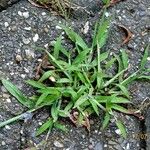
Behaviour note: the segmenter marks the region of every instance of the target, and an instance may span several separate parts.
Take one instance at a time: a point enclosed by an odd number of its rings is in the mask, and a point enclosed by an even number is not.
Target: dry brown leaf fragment
[[[123,42],[120,44],[123,45],[129,42],[133,36],[132,32],[126,27],[122,25],[116,25],[123,30],[125,34],[125,36]]]
[[[76,111],[72,113],[69,117],[72,122],[77,126],[80,125],[86,127],[86,128],[90,133],[90,122],[88,118],[88,115],[84,116],[84,120],[80,123],[82,124],[78,124],[79,113]]]

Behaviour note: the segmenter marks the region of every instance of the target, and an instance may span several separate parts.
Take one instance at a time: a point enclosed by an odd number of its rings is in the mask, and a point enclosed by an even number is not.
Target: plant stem
[[[12,118],[5,121],[1,123],[0,124],[0,128],[5,126],[6,125],[18,120],[23,118],[25,113],[31,113],[37,110],[42,107],[44,106],[40,106],[40,107],[33,109],[30,110],[26,112]]]

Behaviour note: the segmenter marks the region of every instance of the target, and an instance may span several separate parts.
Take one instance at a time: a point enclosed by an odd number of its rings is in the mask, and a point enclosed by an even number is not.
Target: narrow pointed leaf
[[[32,80],[29,80],[25,81],[25,82],[32,86],[36,88],[43,89],[46,87],[45,85],[40,82]]]
[[[44,101],[48,95],[50,93],[43,93],[38,99],[36,103],[36,106],[40,105],[43,101],[44,103]]]
[[[53,121],[51,117],[48,121],[47,121],[37,130],[36,135],[37,136],[41,134],[49,128],[51,130],[53,125]]]
[[[5,88],[17,99],[20,103],[29,108],[33,107],[33,102],[29,100],[26,96],[24,96],[20,90],[14,85],[9,81],[4,79],[2,79],[2,82]]]
[[[54,124],[54,128],[55,126],[56,128],[61,130],[65,132],[69,130],[65,127],[66,126],[59,123],[60,122],[55,122]]]
[[[121,54],[122,60],[122,61],[124,69],[128,68],[129,62],[128,56],[124,49],[122,49],[121,52],[122,56]]]
[[[47,79],[52,75],[53,75],[53,71],[46,71],[38,81],[41,82],[42,82]]]
[[[129,114],[130,113],[129,110],[128,110],[125,108],[119,105],[115,104],[113,104],[111,108],[124,113]]]
[[[109,122],[111,118],[110,114],[107,112],[105,114],[104,120],[102,124],[102,129],[105,129],[109,123]]]
[[[144,69],[145,65],[146,65],[149,51],[149,45],[148,45],[145,50],[144,53],[144,55],[141,61],[140,68],[140,69]]]
[[[117,120],[116,123],[117,126],[121,133],[124,138],[127,138],[127,135],[125,127],[121,121]]]

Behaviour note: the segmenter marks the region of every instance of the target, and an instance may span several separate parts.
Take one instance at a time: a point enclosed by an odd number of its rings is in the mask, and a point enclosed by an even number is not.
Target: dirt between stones
[[[106,131],[100,131],[99,126],[102,118],[92,118],[91,121],[92,126],[90,135],[84,128],[76,128],[67,120],[62,120],[62,123],[66,124],[69,129],[69,133],[64,133],[57,130],[53,130],[48,139],[46,144],[43,144],[46,137],[46,133],[38,137],[34,137],[35,130],[50,115],[47,109],[41,110],[35,113],[32,119],[26,123],[22,120],[6,126],[0,129],[0,150],[31,150],[35,149],[56,150],[60,149],[65,150],[86,150],[90,149],[97,150],[140,150],[145,149],[150,150],[149,137],[150,132],[148,107],[145,111],[146,122],[141,122],[136,118],[122,114],[118,114],[122,119],[127,127],[128,137],[127,139],[123,139],[118,133],[118,131],[114,124],[113,119],[112,122]],[[8,8],[0,13],[0,78],[7,77],[28,95],[32,95],[34,91],[23,82],[24,80],[33,78],[35,74],[35,68],[39,62],[42,55],[42,53],[34,50],[33,46],[37,46],[44,47],[55,39],[62,32],[57,26],[59,22],[65,24],[66,22],[63,18],[54,15],[47,10],[35,7],[25,0],[22,0]],[[112,20],[109,40],[105,48],[113,52],[117,53],[121,48],[125,48],[130,55],[131,74],[136,69],[143,52],[145,46],[150,42],[149,30],[150,13],[149,0],[126,0],[115,5],[109,8],[106,15],[114,16]],[[26,110],[22,105],[17,102],[16,99],[10,96],[2,85],[0,85],[0,121],[3,121],[16,115]],[[81,17],[78,14],[76,19],[69,20],[69,22],[79,33],[88,20],[91,29],[94,24],[100,11],[101,5],[97,5],[90,0],[76,1],[86,6],[94,12],[94,17],[89,16]],[[150,97],[150,83],[146,82],[136,82],[130,87],[133,97],[132,102],[139,106],[144,100]],[[130,41],[126,45],[121,46],[124,34],[117,26],[118,24],[127,27],[132,33],[134,35]],[[89,30],[87,34],[83,35],[87,40],[90,40],[91,30]],[[16,63],[16,56],[20,58],[20,63]],[[100,8],[95,10],[94,4],[98,8]],[[35,41],[35,36],[38,37]]]

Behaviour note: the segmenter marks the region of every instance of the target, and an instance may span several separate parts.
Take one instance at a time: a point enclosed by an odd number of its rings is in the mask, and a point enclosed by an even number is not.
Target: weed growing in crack
[[[71,40],[74,47],[73,50],[67,50],[63,47],[62,43],[61,36],[57,39],[52,51],[44,50],[48,56],[51,67],[48,71],[45,71],[38,81],[32,80],[28,80],[25,82],[32,86],[36,89],[37,94],[32,97],[28,97],[23,95],[22,93],[17,87],[7,80],[3,79],[2,82],[6,89],[22,104],[28,108],[30,113],[35,111],[46,106],[50,109],[50,116],[44,124],[37,130],[36,135],[39,135],[48,129],[56,128],[66,131],[66,126],[60,123],[60,118],[69,118],[74,124],[84,126],[90,131],[89,116],[96,115],[100,117],[100,111],[104,111],[105,114],[102,125],[102,129],[106,128],[113,117],[114,117],[116,125],[120,130],[123,137],[126,137],[126,130],[124,125],[122,121],[118,119],[114,112],[116,111],[127,114],[134,114],[137,112],[133,112],[127,109],[127,105],[131,102],[130,92],[128,90],[128,85],[135,80],[140,79],[144,79],[149,80],[150,78],[147,74],[150,70],[145,67],[147,62],[149,46],[146,48],[138,70],[134,73],[126,77],[125,74],[128,70],[129,65],[129,61],[128,56],[125,50],[121,50],[120,55],[116,55],[110,56],[108,51],[102,52],[102,47],[106,44],[106,40],[107,40],[110,22],[110,19],[105,19],[104,14],[101,20],[95,24],[94,34],[93,34],[91,46],[87,45],[86,43],[80,35],[73,31],[73,29],[66,27],[62,27],[66,34],[69,40]],[[0,123],[0,127],[2,127],[9,123],[15,121],[24,117],[25,113],[21,114],[4,122]],[[115,66],[116,68],[116,74],[112,75],[109,70]]]

